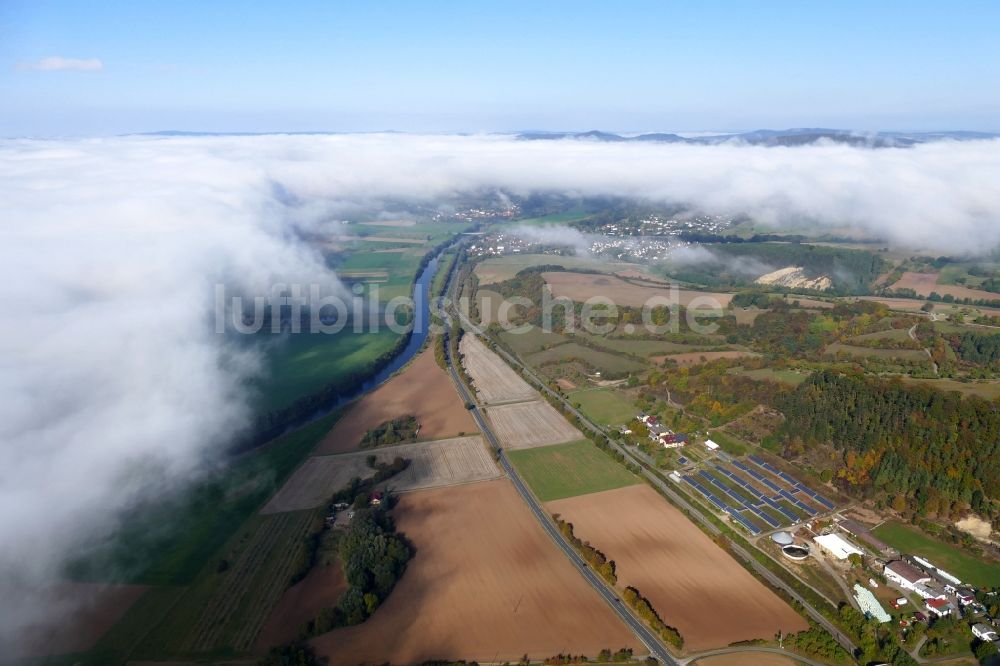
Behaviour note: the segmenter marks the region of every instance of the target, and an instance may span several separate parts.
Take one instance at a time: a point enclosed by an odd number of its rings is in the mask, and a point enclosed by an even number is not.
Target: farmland
[[[198,653],[228,647],[241,651],[250,649],[270,610],[283,593],[290,578],[297,559],[304,547],[303,539],[313,518],[312,512],[298,512],[263,518],[261,526],[253,532],[242,552],[225,574],[203,608],[196,622],[180,645],[179,651],[183,653]]]
[[[74,567],[74,576],[88,580],[106,580],[107,576],[127,573],[129,582],[157,585],[176,585],[191,582],[212,557],[252,514],[256,512],[301,463],[339,416],[334,414],[287,435],[241,458],[223,474],[188,490],[180,496],[165,498],[159,506],[142,512],[124,526],[120,538]]]
[[[588,274],[565,272],[547,272],[542,275],[550,286],[555,297],[566,297],[574,301],[583,302],[594,296],[598,296],[609,299],[617,305],[641,307],[647,303],[662,305],[675,296],[679,305],[712,308],[724,308],[729,305],[733,294],[695,291],[652,286],[648,283],[640,285],[629,282],[618,277],[600,274]],[[650,302],[654,298],[659,300]]]
[[[919,296],[924,297],[929,296],[931,292],[937,292],[940,296],[950,295],[957,299],[969,298],[971,300],[1000,300],[1000,294],[953,284],[943,284],[939,282],[940,273],[936,272],[925,273],[909,272],[904,272],[900,280],[891,285],[891,289],[911,289]]]
[[[510,451],[508,457],[539,499],[543,502],[590,493],[594,493],[639,483],[638,477],[627,471],[589,441],[585,440],[576,442],[529,449]]]
[[[636,485],[547,503],[547,508],[573,523],[578,537],[589,541],[617,564],[618,584],[635,586],[645,595],[666,623],[678,628],[685,641],[685,648],[695,651],[724,646],[733,642],[757,638],[771,639],[777,631],[794,632],[809,628],[804,619],[743,568],[682,514],[645,485]]]
[[[476,427],[447,373],[437,365],[432,347],[422,352],[400,373],[352,405],[344,416],[327,435],[317,450],[317,454],[330,454],[357,450],[360,441],[365,432],[395,417],[409,415],[415,416],[420,427],[419,436],[421,440],[438,439],[476,431]]]
[[[520,254],[486,259],[476,265],[475,272],[481,285],[488,285],[507,280],[515,276],[519,271],[530,267],[548,265],[558,265],[570,270],[577,268],[593,270],[626,271],[636,271],[645,272],[645,267],[639,264],[625,262],[609,261],[584,257],[564,256],[545,254]]]
[[[534,399],[538,397],[537,392],[500,358],[472,334],[462,336],[460,350],[463,365],[473,382],[479,401],[485,404],[507,401]]]
[[[46,588],[43,592],[44,603],[51,608],[73,610],[73,622],[67,623],[62,616],[51,621],[32,625],[23,630],[23,641],[14,655],[6,653],[5,657],[41,657],[84,652],[91,649],[97,642],[129,609],[150,588],[140,585],[108,585],[96,583],[62,582]]]
[[[570,342],[528,355],[525,359],[528,363],[536,367],[565,360],[577,360],[599,372],[616,376],[643,370],[645,366],[641,363],[619,355],[583,346],[574,342]]]
[[[390,462],[398,456],[411,460],[410,467],[385,483],[398,492],[409,490],[495,478],[499,473],[480,436],[471,436],[443,440],[386,447],[371,451],[325,456],[313,456],[306,461],[261,511],[266,514],[313,508],[323,505],[334,492],[343,487],[354,477],[366,478],[374,475],[374,470],[367,466],[366,458],[373,454],[381,462]]]
[[[256,337],[265,350],[266,375],[256,383],[259,407],[266,410],[283,408],[300,398],[317,392],[369,367],[379,357],[392,349],[400,336],[383,326],[379,331],[355,333],[346,328],[337,334],[306,333],[275,335],[260,333]]]
[[[579,404],[579,408],[591,419],[604,425],[617,425],[626,423],[634,417],[637,411],[635,405],[616,390],[599,388],[597,389],[585,389],[571,392],[568,396],[573,403]]]
[[[991,400],[1000,397],[1000,381],[970,381],[966,382],[949,379],[931,379],[903,377],[902,381],[909,383],[927,385],[942,391],[956,391],[964,395],[976,395]]]
[[[567,342],[567,338],[560,334],[545,330],[533,325],[528,331],[522,333],[518,333],[506,331],[498,334],[502,341],[519,355],[532,353]]]
[[[306,577],[285,591],[263,625],[256,639],[255,651],[264,652],[271,646],[283,644],[296,639],[303,626],[318,615],[322,609],[335,606],[339,598],[348,587],[341,565],[337,560],[327,565],[320,563],[315,564]]]
[[[508,480],[493,481],[403,494],[393,513],[397,526],[413,543],[417,551],[390,597],[365,624],[335,630],[312,641],[318,652],[338,663],[419,663],[434,659],[464,659],[485,662],[516,661],[526,654],[534,660],[561,652],[594,655],[603,648],[617,649],[625,646],[642,649],[635,638],[572,566],[541,529]]]
[[[570,441],[582,438],[582,434],[574,427],[553,407],[541,399],[530,401],[490,406],[485,412],[496,435],[505,449],[516,449],[527,448]]]
[[[928,536],[907,525],[895,522],[886,522],[872,530],[876,536],[901,552],[921,556],[963,580],[977,586],[1000,587],[1000,564],[981,560],[966,554],[957,546],[949,545]]]
[[[303,538],[316,516],[313,512],[296,512],[273,516],[253,516],[238,527],[238,535],[230,539],[219,553],[220,560],[210,560],[193,584],[170,596],[159,595],[156,607],[136,608],[135,616],[146,626],[133,625],[131,613],[123,623],[133,634],[111,630],[108,641],[98,645],[99,663],[109,663],[108,653],[123,649],[133,659],[148,659],[185,656],[222,650],[249,651],[272,607],[284,591],[304,544]],[[223,572],[215,564],[223,559],[229,564]]]
[[[688,366],[723,359],[734,359],[744,357],[751,357],[759,355],[752,352],[747,352],[730,350],[728,351],[703,351],[672,354],[651,357],[652,361],[659,363],[666,361],[671,361],[680,366]]]
[[[880,359],[891,359],[908,362],[921,362],[928,361],[928,357],[924,351],[916,349],[886,349],[857,346],[838,343],[832,343],[826,347],[824,353],[830,355],[845,354],[857,358],[876,357]]]
[[[642,357],[694,351],[698,351],[701,347],[693,345],[677,343],[662,340],[652,339],[648,340],[639,338],[602,336],[592,335],[582,332],[576,332],[575,337],[583,339],[589,344],[598,346],[609,350]]]

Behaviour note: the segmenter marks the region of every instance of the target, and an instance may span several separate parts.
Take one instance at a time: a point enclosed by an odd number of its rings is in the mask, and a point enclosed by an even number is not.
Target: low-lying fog
[[[265,294],[274,282],[338,283],[319,255],[300,240],[302,232],[322,232],[326,223],[378,205],[379,199],[432,203],[467,191],[497,190],[520,196],[538,191],[685,203],[705,213],[746,214],[766,222],[855,227],[907,246],[939,248],[941,253],[980,252],[997,247],[1000,233],[1000,141],[938,142],[905,149],[872,150],[832,144],[785,148],[602,143],[582,141],[525,142],[498,136],[417,136],[381,135],[128,138],[0,142],[0,266],[5,313],[0,341],[0,585],[32,585],[58,577],[61,565],[84,545],[113,532],[119,513],[137,500],[192,477],[207,454],[221,450],[249,419],[244,383],[261,368],[253,353],[230,348],[212,327],[213,285],[219,281],[250,293]],[[2,597],[0,645],[45,609]]]

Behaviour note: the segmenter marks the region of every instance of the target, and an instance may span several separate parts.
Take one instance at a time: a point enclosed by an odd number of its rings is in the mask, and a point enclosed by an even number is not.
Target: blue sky
[[[502,131],[522,129],[723,130],[817,126],[868,129],[955,129],[1000,130],[1000,49],[995,45],[1000,3],[992,2],[767,2],[408,2],[188,2],[58,2],[3,0],[0,4],[0,136],[87,135],[170,129],[221,131],[319,130]]]

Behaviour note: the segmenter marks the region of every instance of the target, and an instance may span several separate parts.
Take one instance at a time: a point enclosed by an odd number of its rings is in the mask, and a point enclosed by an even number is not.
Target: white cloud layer
[[[212,284],[222,280],[262,294],[272,282],[335,281],[316,254],[297,240],[292,224],[320,230],[323,221],[386,197],[420,202],[486,187],[521,194],[542,190],[690,203],[706,213],[746,213],[769,221],[860,228],[909,246],[938,248],[940,252],[982,252],[1000,243],[1000,141],[925,144],[911,149],[866,150],[831,144],[791,148],[620,144],[573,141],[523,142],[495,136],[344,135],[175,138],[133,137],[92,141],[0,141],[0,291],[5,307],[0,329],[0,580],[45,581],[78,544],[113,527],[115,515],[142,492],[159,488],[134,471],[153,468],[164,484],[190,474],[207,450],[218,450],[249,417],[242,383],[257,370],[254,358],[231,350],[211,331]]]
[[[88,58],[84,59],[72,58],[68,58],[57,56],[53,56],[40,59],[36,61],[23,61],[19,62],[15,65],[15,69],[26,70],[49,71],[98,71],[104,69],[104,64],[102,60],[97,58]]]

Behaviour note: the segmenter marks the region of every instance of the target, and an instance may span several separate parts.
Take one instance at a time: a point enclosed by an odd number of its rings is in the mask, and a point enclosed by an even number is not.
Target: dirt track
[[[507,479],[404,494],[393,513],[398,527],[418,549],[406,572],[384,605],[364,624],[334,631],[312,641],[319,651],[338,664],[379,663],[412,664],[434,659],[463,659],[490,662],[520,659],[525,654],[535,660],[565,652],[595,656],[601,648],[641,647],[637,640],[545,535]]]
[[[328,456],[315,456],[308,459],[262,509],[261,513],[266,514],[315,508],[327,501],[333,493],[342,488],[354,477],[368,478],[374,472],[366,464],[367,455],[376,455],[380,461],[388,462],[397,456],[411,460],[410,466],[403,472],[387,481],[386,485],[398,492],[497,478],[499,472],[480,435],[380,448],[353,453]]]
[[[694,661],[695,666],[795,666],[801,663],[793,658],[784,656],[779,654],[759,652],[741,652],[731,654],[708,657]]]
[[[663,288],[633,284],[616,277],[600,274],[586,274],[567,272],[547,272],[542,274],[555,297],[566,297],[574,301],[582,302],[592,297],[597,296],[608,298],[617,305],[639,307],[643,307],[648,301],[652,305],[666,305],[665,299],[671,299],[674,293],[680,306],[689,307],[697,299],[695,308],[726,308],[732,299],[732,294]],[[650,302],[654,296],[659,300]]]
[[[432,348],[427,348],[422,352],[399,374],[355,403],[344,417],[339,420],[317,449],[318,455],[355,451],[364,433],[386,421],[405,415],[414,415],[420,425],[419,439],[432,440],[455,436],[461,433],[472,434],[478,431],[447,373],[436,364]]]
[[[463,366],[472,379],[480,402],[487,404],[499,402],[535,399],[539,397],[537,392],[528,384],[497,355],[486,347],[476,336],[469,334],[463,336],[460,343],[460,352],[463,357]]]
[[[757,638],[772,638],[777,631],[790,632],[808,629],[806,621],[729,556],[682,514],[646,485],[636,485],[547,503],[546,508],[574,524],[577,536],[590,542],[616,562],[619,586],[635,586],[647,597],[666,623],[677,627],[685,640],[685,649],[695,651],[726,646],[733,642]]]
[[[535,447],[584,439],[583,434],[568,422],[565,417],[545,401],[540,399],[534,401],[491,406],[485,410],[494,431],[504,448],[515,449]]]

